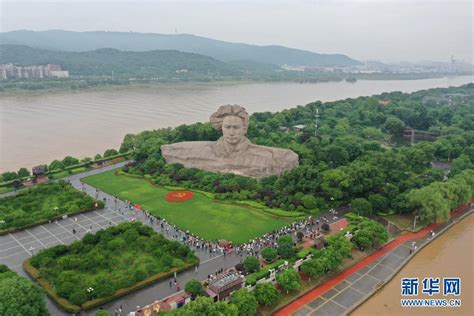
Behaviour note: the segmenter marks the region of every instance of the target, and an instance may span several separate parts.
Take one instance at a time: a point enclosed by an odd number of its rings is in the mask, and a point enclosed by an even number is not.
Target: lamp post
[[[319,114],[319,110],[317,107],[316,112],[315,116],[314,114],[315,120],[315,138],[317,135],[318,124]]]
[[[90,295],[92,299],[93,297],[93,295],[94,289],[91,287],[87,288],[86,290]]]
[[[414,219],[413,228],[414,232],[416,230],[415,226],[416,228],[416,221],[419,216],[417,215],[415,215]]]

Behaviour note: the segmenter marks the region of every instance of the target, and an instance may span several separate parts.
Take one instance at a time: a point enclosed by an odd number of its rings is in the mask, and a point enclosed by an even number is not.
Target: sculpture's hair
[[[248,128],[249,120],[249,115],[245,109],[245,108],[239,105],[224,105],[219,107],[217,111],[211,115],[210,120],[213,127],[218,130],[221,130],[224,117],[229,116],[236,116],[242,119],[246,130]]]

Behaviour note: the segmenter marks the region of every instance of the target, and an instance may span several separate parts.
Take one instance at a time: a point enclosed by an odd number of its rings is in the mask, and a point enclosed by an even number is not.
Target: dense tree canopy
[[[288,293],[289,291],[298,289],[301,285],[301,280],[299,274],[292,268],[290,268],[276,274],[276,279],[279,285]]]
[[[39,288],[28,280],[19,276],[14,272],[9,270],[6,266],[0,264],[0,315],[7,316],[27,315],[36,316],[47,316],[49,313],[46,307],[45,293]]]
[[[168,165],[160,155],[161,144],[183,141],[216,140],[220,134],[208,123],[201,123],[126,135],[121,147],[120,152],[133,150],[137,164],[128,169],[135,174],[150,174],[154,183],[158,184],[193,188],[215,193],[216,198],[230,200],[256,200],[270,207],[281,208],[290,211],[304,211],[311,214],[357,199],[366,199],[362,213],[368,215],[393,209],[399,212],[414,212],[414,206],[406,200],[408,192],[428,185],[432,182],[443,180],[444,173],[430,165],[433,160],[455,160],[452,175],[471,168],[474,163],[474,125],[469,119],[474,120],[473,107],[474,84],[456,88],[424,90],[410,94],[394,92],[372,97],[362,97],[326,103],[316,102],[275,113],[254,113],[250,118],[248,136],[254,143],[291,149],[299,154],[301,165],[278,177],[263,178],[259,181],[230,174],[217,174],[200,170],[184,168],[180,165]],[[400,136],[405,125],[422,130],[440,133],[438,140],[431,142],[420,142],[410,147]],[[472,97],[456,100],[456,107],[449,105],[445,96],[454,93],[464,94]],[[314,114],[317,108],[322,113],[317,137],[314,136]],[[305,129],[301,132],[290,130],[296,123],[306,125]],[[390,100],[388,105],[378,104],[379,99]],[[279,130],[282,126],[290,128],[289,132]],[[441,101],[435,103],[430,102],[433,98]]]
[[[241,288],[232,294],[230,301],[233,304],[237,307],[239,316],[252,316],[256,313],[258,306],[257,300],[253,294],[249,292],[246,288]]]
[[[180,316],[200,316],[204,315],[213,316],[238,316],[238,310],[236,305],[227,303],[222,301],[214,302],[212,298],[204,297],[199,297],[194,301],[190,302],[183,307],[175,310],[170,314]]]
[[[181,268],[187,265],[197,264],[198,260],[190,248],[176,241],[171,241],[160,235],[155,233],[151,227],[144,225],[140,222],[124,223],[101,230],[94,234],[88,233],[80,240],[75,241],[70,246],[60,245],[42,250],[31,258],[31,263],[40,273],[42,277],[55,285],[55,289],[58,295],[67,299],[74,304],[81,304],[91,299],[109,296],[118,289],[128,287],[150,276],[169,271],[173,268]],[[86,291],[90,287],[94,291]]]
[[[254,290],[254,294],[259,304],[265,305],[268,306],[272,305],[276,303],[280,296],[280,295],[277,289],[270,283],[264,283],[262,284],[257,284]]]

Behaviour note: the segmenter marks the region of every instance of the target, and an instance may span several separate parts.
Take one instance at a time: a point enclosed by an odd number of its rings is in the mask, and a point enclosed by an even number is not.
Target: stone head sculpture
[[[214,128],[222,131],[224,139],[227,143],[231,145],[235,145],[239,143],[243,140],[246,135],[248,127],[249,121],[249,116],[244,107],[237,105],[224,105],[219,107],[217,111],[211,115],[210,120],[211,123]]]
[[[270,147],[252,144],[246,136],[249,123],[249,115],[243,106],[235,105],[224,105],[219,107],[217,111],[211,115],[210,122],[215,129],[222,131],[223,135],[216,141],[188,141],[165,145],[161,145],[161,153],[168,163],[179,163],[189,168],[197,168],[214,172],[231,173],[259,178],[272,175],[278,175],[298,165],[298,155],[289,149]]]

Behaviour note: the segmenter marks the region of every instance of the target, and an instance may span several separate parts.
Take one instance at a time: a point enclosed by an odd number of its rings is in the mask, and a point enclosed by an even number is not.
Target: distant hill
[[[32,65],[59,64],[72,75],[89,76],[109,76],[113,73],[117,77],[151,77],[158,76],[167,78],[178,75],[176,70],[183,70],[182,75],[191,78],[220,75],[232,77],[239,76],[245,73],[240,66],[225,63],[207,56],[170,50],[158,50],[143,52],[137,52],[121,51],[109,48],[83,52],[67,52],[39,49],[21,45],[0,45],[0,64],[11,63],[18,65]],[[277,66],[267,66],[271,68]]]
[[[65,51],[87,51],[105,48],[111,48],[126,51],[175,50],[183,52],[194,53],[209,56],[224,62],[243,60],[278,65],[304,65],[308,66],[327,65],[349,66],[361,64],[360,62],[342,54],[320,54],[308,51],[278,46],[261,46],[238,43],[232,43],[186,34],[169,35],[152,33],[116,32],[95,31],[91,32],[77,32],[57,30],[37,32],[33,31],[22,30],[0,33],[0,44],[7,44],[24,45],[38,48]]]

